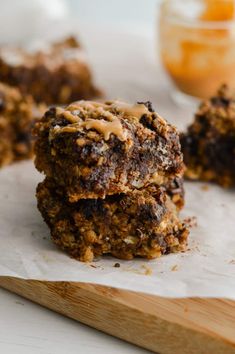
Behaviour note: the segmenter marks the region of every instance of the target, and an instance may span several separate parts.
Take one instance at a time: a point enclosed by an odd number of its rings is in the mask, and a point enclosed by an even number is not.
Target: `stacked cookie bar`
[[[154,111],[150,102],[131,104],[117,101],[108,101],[104,103],[89,101],[78,101],[65,108],[50,108],[40,122],[36,124],[35,133],[37,139],[35,147],[35,165],[38,170],[45,173],[46,179],[38,185],[37,191],[38,207],[44,219],[50,228],[53,241],[72,256],[82,261],[92,261],[94,257],[104,254],[111,254],[119,258],[128,259],[139,256],[151,259],[167,253],[184,250],[187,242],[188,230],[185,224],[179,220],[178,213],[184,203],[184,196],[182,182],[182,175],[184,168],[178,132]]]

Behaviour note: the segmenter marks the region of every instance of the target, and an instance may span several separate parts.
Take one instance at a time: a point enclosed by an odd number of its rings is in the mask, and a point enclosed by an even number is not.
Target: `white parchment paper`
[[[32,161],[26,161],[4,168],[0,172],[0,275],[7,275],[29,279],[78,281],[95,283],[169,297],[185,297],[192,296],[225,297],[235,300],[235,190],[226,191],[217,186],[200,183],[185,182],[186,194],[186,207],[181,214],[182,218],[196,216],[198,225],[191,230],[188,249],[186,253],[168,255],[156,260],[150,261],[143,260],[121,261],[108,256],[90,264],[85,264],[72,259],[51,243],[48,229],[36,208],[35,190],[37,183],[44,178],[35,169]],[[170,85],[161,68],[155,61],[153,42],[151,38],[121,33],[107,33],[94,37],[93,33],[87,31],[82,35],[89,44],[88,49],[95,72],[99,82],[106,92],[108,97],[124,99],[134,102],[148,99],[152,101],[157,111],[180,128],[184,127],[192,118],[192,107],[178,107],[174,104],[169,96]],[[115,269],[114,265],[118,261],[121,267]]]

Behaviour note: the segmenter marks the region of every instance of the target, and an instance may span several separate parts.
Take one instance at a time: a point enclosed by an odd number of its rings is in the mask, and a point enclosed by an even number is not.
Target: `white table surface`
[[[96,354],[106,353],[113,354],[146,354],[151,352],[144,350],[112,337],[53,312],[0,288],[0,353],[4,354]]]

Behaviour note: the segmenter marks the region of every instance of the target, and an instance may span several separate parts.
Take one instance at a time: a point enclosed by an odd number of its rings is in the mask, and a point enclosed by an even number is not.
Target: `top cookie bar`
[[[31,94],[37,102],[44,102],[48,104],[67,104],[72,101],[80,99],[87,99],[98,96],[100,93],[93,84],[91,72],[84,57],[84,53],[79,43],[73,37],[69,37],[65,41],[53,44],[40,51],[32,52],[25,51],[22,49],[7,47],[0,48],[0,80],[10,85],[18,87],[23,94]]]
[[[168,123],[155,112],[149,102],[131,105],[123,102],[115,101],[108,101],[104,103],[99,103],[91,101],[78,101],[65,108],[51,108],[36,126],[35,131],[37,138],[35,149],[36,157],[35,162],[36,168],[55,180],[57,184],[63,186],[71,203],[83,198],[103,198],[107,195],[129,192],[133,190],[142,188],[150,184],[163,185],[169,185],[169,182],[177,177],[181,177],[184,168],[178,132],[173,126]]]

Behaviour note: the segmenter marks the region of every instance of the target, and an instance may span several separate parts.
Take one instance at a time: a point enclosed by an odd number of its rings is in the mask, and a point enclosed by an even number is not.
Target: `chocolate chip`
[[[215,106],[220,106],[225,108],[229,106],[231,100],[227,98],[223,97],[212,97],[211,99],[211,103]]]
[[[3,94],[0,94],[0,111],[3,111],[5,108],[5,100]]]

